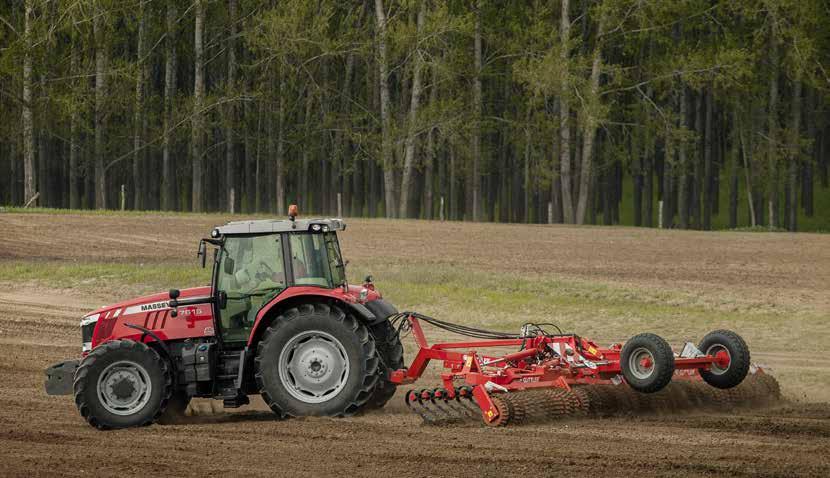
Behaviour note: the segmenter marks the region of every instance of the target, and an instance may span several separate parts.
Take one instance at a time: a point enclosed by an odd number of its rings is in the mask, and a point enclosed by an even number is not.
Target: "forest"
[[[751,227],[794,230],[830,230],[830,107],[830,4],[822,0],[270,0],[72,0],[0,0],[0,204],[35,207],[284,214],[289,203],[298,203],[302,212],[331,215],[508,222],[626,225],[701,230]]]

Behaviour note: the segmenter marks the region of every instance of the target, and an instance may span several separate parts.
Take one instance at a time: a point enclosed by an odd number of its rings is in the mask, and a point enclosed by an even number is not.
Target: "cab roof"
[[[252,234],[277,233],[286,232],[304,232],[309,231],[313,232],[342,231],[346,229],[346,224],[342,219],[336,218],[314,218],[312,219],[289,219],[279,220],[275,219],[261,220],[233,221],[221,226],[216,227],[213,231],[211,235],[215,237],[231,235]],[[312,227],[319,226],[319,229]]]

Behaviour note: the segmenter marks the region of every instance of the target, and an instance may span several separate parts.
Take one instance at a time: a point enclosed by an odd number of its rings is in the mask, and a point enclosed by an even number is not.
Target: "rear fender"
[[[339,306],[345,311],[352,313],[360,320],[366,323],[373,323],[376,319],[375,315],[366,307],[355,300],[351,295],[343,293],[342,289],[325,289],[314,287],[291,287],[277,296],[258,312],[247,344],[249,348],[254,346],[275,317],[284,310],[306,303],[327,303]]]

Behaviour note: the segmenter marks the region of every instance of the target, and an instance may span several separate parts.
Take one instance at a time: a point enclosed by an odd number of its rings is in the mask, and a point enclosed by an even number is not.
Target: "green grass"
[[[388,299],[402,310],[414,310],[450,321],[506,331],[516,331],[526,322],[553,322],[565,330],[605,340],[621,340],[639,331],[654,331],[677,343],[687,339],[695,341],[709,329],[724,327],[739,330],[748,339],[780,344],[782,351],[789,342],[808,347],[821,347],[822,337],[830,336],[830,322],[808,313],[757,304],[739,304],[725,298],[702,297],[674,290],[635,288],[588,281],[566,280],[545,276],[498,275],[449,267],[434,267],[377,263],[370,267],[378,287]],[[117,263],[95,263],[37,262],[0,262],[0,282],[9,285],[24,283],[111,297],[110,303],[146,293],[209,284],[211,269],[203,269],[192,263],[136,265]],[[349,275],[355,284],[369,272],[368,268],[350,268]]]

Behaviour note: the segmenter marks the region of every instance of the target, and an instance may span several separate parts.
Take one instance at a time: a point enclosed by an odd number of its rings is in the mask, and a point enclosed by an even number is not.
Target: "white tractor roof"
[[[339,231],[346,230],[346,224],[342,219],[332,218],[319,218],[315,219],[257,220],[238,221],[234,221],[215,228],[212,234],[213,238],[222,235],[253,234],[275,233],[288,232],[303,232],[310,231],[314,232]],[[319,225],[319,229],[314,227]]]

